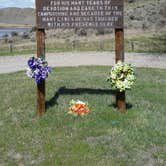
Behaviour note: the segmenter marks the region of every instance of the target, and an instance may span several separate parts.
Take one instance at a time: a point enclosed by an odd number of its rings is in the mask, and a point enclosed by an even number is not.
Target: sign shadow
[[[55,93],[54,95],[50,100],[46,101],[46,111],[49,108],[55,106],[53,105],[58,105],[58,102],[57,101],[60,95],[75,95],[88,93],[89,94],[95,94],[100,95],[104,94],[115,95],[116,93],[116,91],[108,89],[100,89],[84,88],[75,88],[73,89],[64,87],[60,87]]]
[[[128,110],[132,108],[134,106],[130,103],[126,103],[126,109]],[[108,106],[111,107],[117,108],[117,104],[115,102],[111,104]]]

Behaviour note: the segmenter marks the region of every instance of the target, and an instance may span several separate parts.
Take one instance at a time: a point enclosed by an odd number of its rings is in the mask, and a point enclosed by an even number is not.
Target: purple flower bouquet
[[[31,78],[35,79],[36,83],[39,84],[48,77],[48,76],[51,71],[51,67],[49,66],[48,65],[47,60],[46,62],[43,58],[39,58],[31,57],[28,61],[27,76]]]

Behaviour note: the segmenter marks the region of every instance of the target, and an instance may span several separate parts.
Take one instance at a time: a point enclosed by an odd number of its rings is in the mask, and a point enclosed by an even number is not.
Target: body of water
[[[30,29],[26,28],[0,28],[0,37],[4,36],[5,35],[9,35],[10,37],[11,33],[11,32],[15,32],[19,33],[24,32],[29,32]]]

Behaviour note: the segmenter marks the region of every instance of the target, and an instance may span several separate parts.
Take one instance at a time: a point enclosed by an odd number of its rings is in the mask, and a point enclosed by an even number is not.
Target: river
[[[18,33],[23,32],[27,32],[30,30],[27,28],[0,28],[0,37],[4,36],[5,35],[11,35],[11,32],[17,32]]]

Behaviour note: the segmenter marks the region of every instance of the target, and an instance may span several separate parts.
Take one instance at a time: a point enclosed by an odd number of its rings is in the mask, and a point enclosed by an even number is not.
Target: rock
[[[128,3],[132,3],[136,1],[134,0],[128,0]]]
[[[131,28],[137,29],[148,30],[156,29],[157,28],[164,29],[166,25],[165,26],[166,16],[166,6],[164,2],[164,0],[161,0],[157,2],[159,3],[153,2],[148,2],[144,4],[138,5],[140,4],[135,3],[135,7],[128,9],[130,10],[125,10],[124,17],[125,15],[125,24],[128,28],[132,29]],[[127,2],[129,2],[128,0]],[[131,2],[133,2],[132,0]]]
[[[23,158],[23,156],[19,153],[18,153],[14,155],[13,158],[16,162],[17,160],[17,162],[22,160]]]
[[[160,15],[166,18],[166,6],[165,6],[161,8],[159,12]]]
[[[134,20],[135,18],[135,16],[133,15],[131,15],[129,16],[130,20]]]
[[[104,35],[105,33],[104,28],[97,28],[96,36],[97,35]]]
[[[75,32],[78,36],[87,36],[87,31],[86,30],[82,28],[78,29],[76,27]]]
[[[164,19],[160,19],[157,25],[159,27],[165,27],[166,25],[166,20]]]
[[[26,32],[25,31],[22,35],[22,39],[30,39],[29,34]]]

